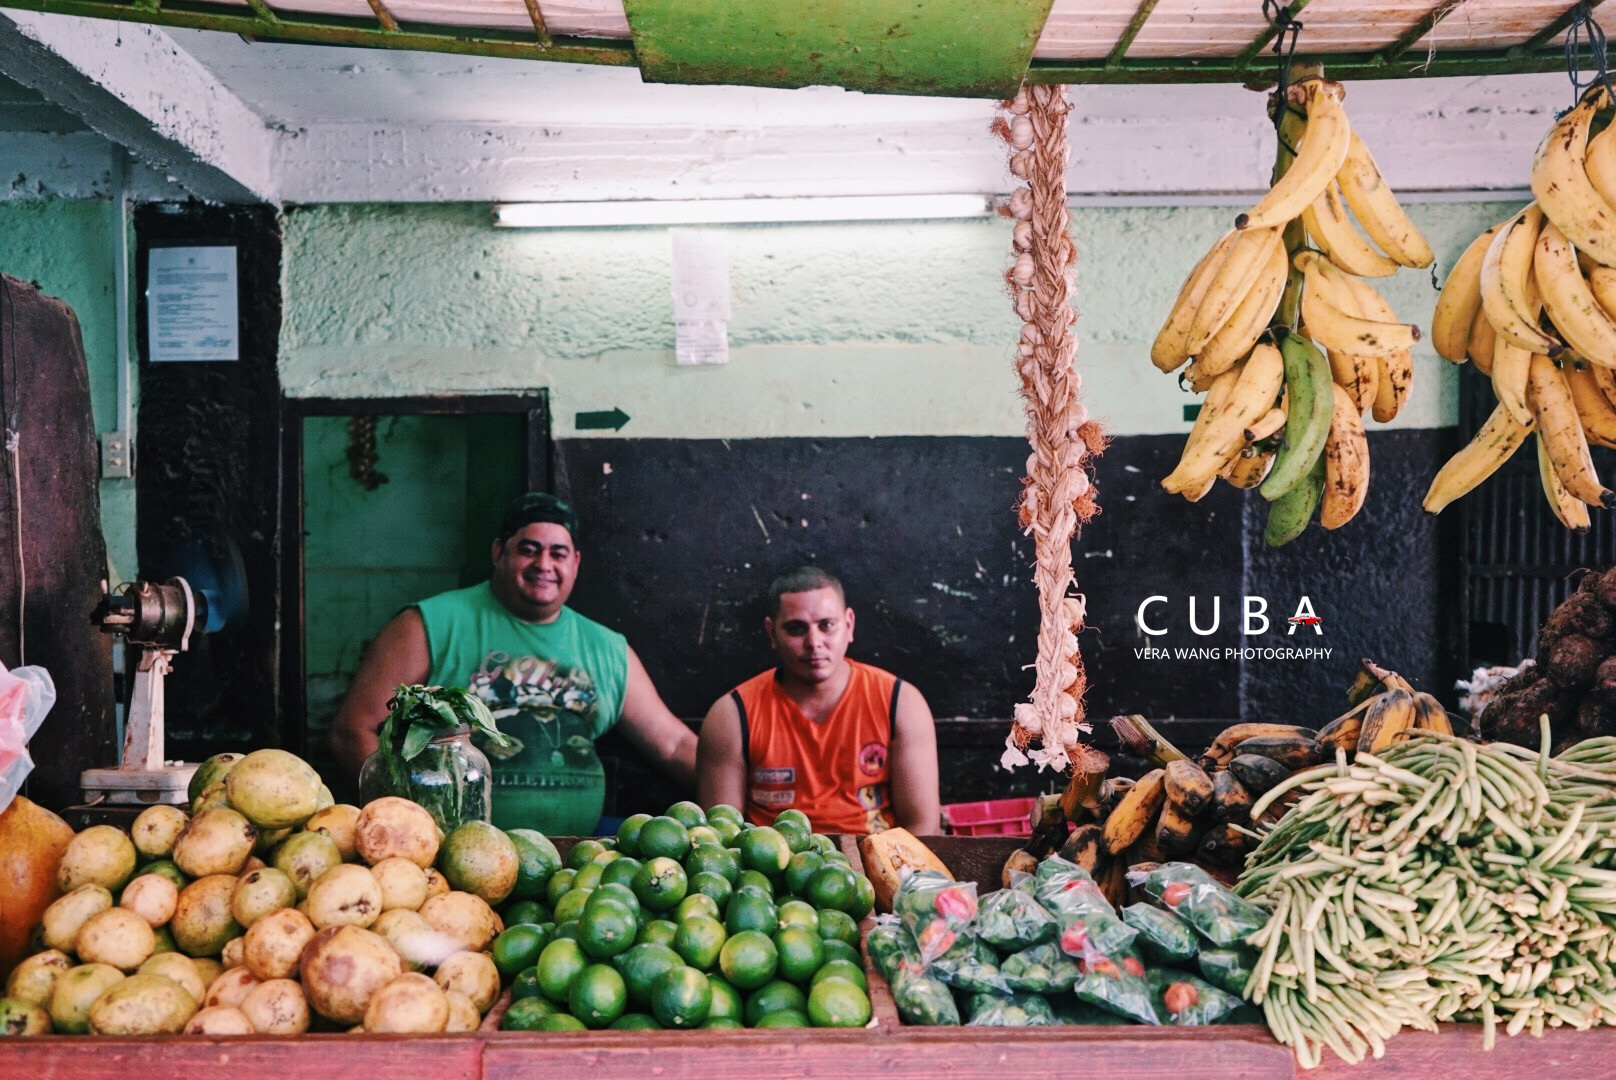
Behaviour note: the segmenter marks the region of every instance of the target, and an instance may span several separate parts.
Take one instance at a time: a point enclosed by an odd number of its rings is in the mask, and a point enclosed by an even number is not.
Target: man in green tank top
[[[331,731],[332,750],[352,775],[377,745],[377,732],[396,686],[413,683],[465,687],[485,701],[514,746],[501,751],[485,746],[493,766],[493,820],[501,828],[529,827],[553,835],[589,835],[599,820],[604,803],[604,775],[594,741],[619,723],[628,741],[686,788],[694,788],[696,737],[664,704],[626,638],[566,607],[580,565],[577,516],[570,503],[545,493],[528,493],[510,504],[492,548],[493,572],[489,582],[436,595],[406,609],[385,626],[367,651]]]

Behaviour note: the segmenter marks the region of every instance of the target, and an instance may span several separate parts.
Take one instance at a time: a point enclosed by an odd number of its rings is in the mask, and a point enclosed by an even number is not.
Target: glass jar
[[[363,763],[359,778],[359,791],[363,803],[385,796],[404,797],[426,808],[444,833],[469,820],[489,821],[491,814],[491,783],[489,759],[471,742],[469,725],[441,731],[413,760],[403,762],[401,752],[390,761],[380,748]]]

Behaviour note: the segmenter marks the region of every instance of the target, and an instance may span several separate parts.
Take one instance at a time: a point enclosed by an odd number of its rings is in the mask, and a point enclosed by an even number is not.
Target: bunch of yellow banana
[[[1436,513],[1492,475],[1530,435],[1535,435],[1542,488],[1555,514],[1566,527],[1581,531],[1590,525],[1588,506],[1611,507],[1616,496],[1596,475],[1588,444],[1616,446],[1616,127],[1589,138],[1596,116],[1612,104],[1603,86],[1597,84],[1547,132],[1534,157],[1530,182],[1536,201],[1479,235],[1456,261],[1438,299],[1430,332],[1436,352],[1456,364],[1470,359],[1492,385],[1498,405],[1479,431],[1436,475],[1422,505]]]
[[[1281,167],[1271,188],[1193,268],[1151,348],[1153,363],[1207,396],[1176,468],[1161,482],[1164,490],[1198,501],[1220,477],[1238,489],[1257,488],[1271,504],[1266,537],[1275,547],[1299,536],[1316,514],[1325,529],[1339,528],[1360,510],[1368,490],[1369,457],[1362,416],[1385,422],[1395,417],[1407,399],[1412,383],[1412,346],[1420,337],[1419,328],[1399,321],[1381,294],[1362,278],[1390,276],[1401,266],[1424,267],[1435,259],[1429,246],[1399,206],[1362,141],[1349,127],[1339,84],[1312,77],[1289,86],[1280,125]]]

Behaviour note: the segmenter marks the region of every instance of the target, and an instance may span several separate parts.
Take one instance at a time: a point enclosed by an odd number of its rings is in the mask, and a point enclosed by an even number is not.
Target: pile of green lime
[[[492,944],[494,962],[512,986],[512,1001],[501,1022],[501,1030],[541,1030],[786,1027],[863,1027],[872,1015],[860,956],[858,921],[872,910],[874,898],[870,882],[800,811],[784,810],[772,826],[752,826],[731,806],[719,805],[704,813],[694,802],[677,802],[662,817],[638,814],[625,820],[616,836],[580,840],[567,852],[564,866],[527,866],[502,913],[507,927]]]

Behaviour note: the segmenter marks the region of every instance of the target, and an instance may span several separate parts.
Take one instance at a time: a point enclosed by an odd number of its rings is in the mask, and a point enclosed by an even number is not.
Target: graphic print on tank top
[[[480,743],[494,764],[494,783],[524,786],[539,785],[541,775],[553,776],[559,772],[599,773],[600,767],[593,736],[596,729],[597,693],[595,682],[586,670],[534,656],[515,656],[498,650],[488,653],[467,687],[488,705],[501,732],[515,740],[513,746],[502,750]]]

